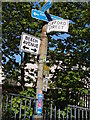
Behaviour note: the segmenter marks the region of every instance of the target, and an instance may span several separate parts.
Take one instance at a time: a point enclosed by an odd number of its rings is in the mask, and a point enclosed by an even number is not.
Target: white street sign
[[[68,32],[69,24],[69,20],[61,19],[63,20],[54,20],[49,22],[48,25],[47,29],[47,33],[54,31],[67,32]]]
[[[48,83],[48,79],[47,78],[43,78],[43,86],[42,90],[46,92],[47,92]]]
[[[40,41],[41,43],[40,39],[33,36],[25,33],[23,32],[21,36],[20,47],[20,49],[24,51],[25,52],[31,53],[36,55],[39,54],[40,46]]]

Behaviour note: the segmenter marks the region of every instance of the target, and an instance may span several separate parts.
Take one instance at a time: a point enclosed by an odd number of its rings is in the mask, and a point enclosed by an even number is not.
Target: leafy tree
[[[80,101],[81,96],[83,98],[84,95],[88,93],[87,87],[89,80],[89,57],[90,59],[89,52],[89,23],[89,4],[87,3],[63,3],[59,2],[61,3],[53,3],[53,5],[51,9],[50,8],[50,13],[54,13],[52,12],[55,11],[54,14],[59,16],[65,19],[69,19],[70,20],[69,29],[68,33],[58,33],[60,32],[54,33],[50,33],[49,38],[51,35],[51,39],[49,41],[49,49],[50,47],[55,50],[50,50],[48,51],[49,59],[49,63],[47,64],[51,65],[49,66],[56,65],[56,68],[52,78],[51,77],[52,83],[50,83],[50,87],[56,88],[57,89],[50,90],[49,89],[48,94],[52,96],[51,98],[55,101],[58,106],[59,104],[63,106],[67,104],[75,104],[84,105],[82,101],[81,99]],[[55,41],[55,36],[58,39],[56,40]],[[53,94],[54,92],[54,96]]]
[[[19,50],[20,45],[20,41],[22,32],[24,32],[30,34],[35,35],[39,37],[40,35],[42,25],[40,21],[38,24],[38,20],[31,18],[31,11],[33,7],[33,3],[3,3],[2,8],[2,33],[3,41],[2,45],[3,51],[2,49],[3,57],[3,63],[2,61],[4,68],[4,73],[6,77],[7,78],[11,79],[11,78],[15,80],[16,81],[18,81],[18,76],[20,76],[20,69],[21,71],[21,83],[23,91],[24,89],[24,83],[25,85],[24,76],[24,69],[26,62],[30,61],[31,58],[35,59],[34,56],[30,57],[31,56]],[[15,55],[17,55],[21,57],[21,64],[18,64],[20,63],[16,61],[16,59]]]

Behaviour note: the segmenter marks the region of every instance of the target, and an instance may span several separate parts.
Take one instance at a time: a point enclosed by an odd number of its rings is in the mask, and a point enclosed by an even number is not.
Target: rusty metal
[[[48,40],[46,32],[47,28],[47,24],[43,26],[41,35],[41,39],[40,52],[39,60],[38,73],[37,87],[37,91],[36,98],[38,98],[38,94],[41,93],[43,93],[42,89],[43,85],[43,57],[46,57],[47,56],[47,52]],[[36,114],[37,112],[37,101],[36,103]]]

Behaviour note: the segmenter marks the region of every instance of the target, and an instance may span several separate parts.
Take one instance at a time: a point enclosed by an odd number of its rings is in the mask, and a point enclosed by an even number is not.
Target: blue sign
[[[38,94],[38,98],[37,105],[37,115],[41,115],[42,111],[43,103],[43,94]]]
[[[42,20],[48,22],[48,20],[45,14],[43,14],[45,13],[39,10],[33,9],[32,10],[32,17],[37,19]],[[56,16],[50,14],[52,20],[55,20],[53,19],[58,20],[62,20],[63,18]]]
[[[44,4],[42,8],[40,10],[44,12],[48,10],[52,5],[52,0],[47,0],[49,1],[45,3],[47,4]]]
[[[36,6],[36,5],[40,8],[41,8],[40,4],[38,2],[34,2],[34,4],[33,8],[37,7]]]

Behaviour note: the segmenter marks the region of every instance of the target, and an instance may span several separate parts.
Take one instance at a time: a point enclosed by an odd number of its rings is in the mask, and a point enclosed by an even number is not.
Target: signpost
[[[40,99],[38,98],[38,94],[43,94],[42,87],[43,89],[43,58],[46,58],[47,53],[47,49],[48,41],[46,32],[47,28],[47,25],[44,25],[42,29],[41,38],[40,52],[39,60],[38,71],[38,75],[37,86],[36,99]],[[36,101],[36,110],[35,113],[38,114],[34,116],[35,120],[42,120],[42,115],[37,115],[40,113],[36,112],[41,110],[38,110],[38,106],[37,108],[38,105]],[[42,108],[43,110],[43,107]]]
[[[24,33],[22,33],[21,38],[20,45],[20,49],[24,51],[25,52],[26,52],[37,55],[39,54],[40,44],[41,40],[40,42],[40,39],[28,34]]]
[[[69,20],[63,20],[65,19],[61,20],[54,20],[49,22],[48,25],[47,29],[47,33],[54,31],[67,32],[68,32],[69,24]]]
[[[44,6],[39,10],[45,12],[47,10],[52,6],[52,0],[48,0],[46,3],[46,4],[42,5]]]
[[[48,39],[47,37],[47,33],[49,33],[49,32],[54,31],[61,31],[66,32],[68,31],[69,21],[69,20],[66,21],[65,19],[63,22],[63,18],[49,14],[47,11],[52,5],[52,1],[51,3],[52,0],[47,0],[49,1],[45,3],[47,4],[43,4],[45,5],[39,10],[33,9],[32,10],[31,16],[36,19],[42,20],[50,23],[48,23],[48,27],[47,24],[43,26],[41,36],[40,54],[39,59],[38,74],[37,86],[37,90],[36,97],[38,100],[36,103],[36,110],[37,115],[35,115],[35,117],[34,115],[35,120],[39,118],[39,119],[40,120],[43,118],[41,116],[40,118],[42,112],[43,104],[43,94],[42,90],[45,91],[47,91],[47,87],[48,81],[46,78],[43,78],[43,75],[48,76],[49,74],[49,67],[44,64],[43,65],[43,61],[44,63],[46,62],[47,50]],[[37,114],[38,115],[40,115],[38,118]],[[60,24],[61,19],[62,21]],[[53,21],[50,20],[54,20],[55,21]],[[48,21],[52,21],[51,22],[50,22]],[[41,95],[40,93],[41,90]],[[47,32],[46,34],[46,30]]]
[[[40,11],[41,10],[32,9],[32,14],[30,15],[34,18],[48,22],[48,20],[44,12]],[[63,18],[56,16],[50,14],[52,20],[58,19],[56,20],[62,20]]]

